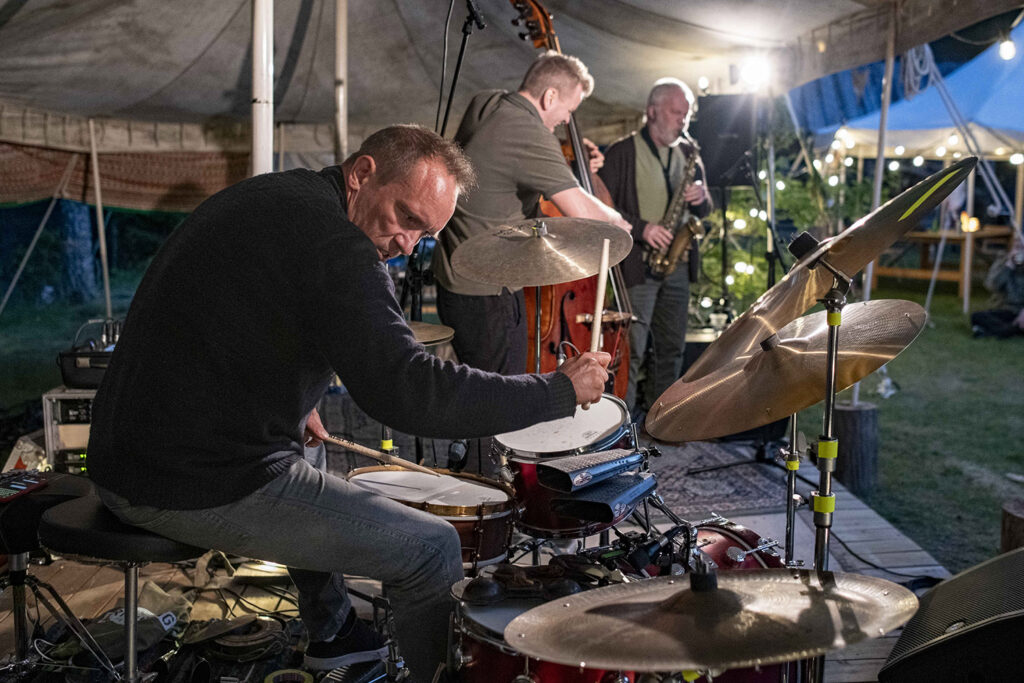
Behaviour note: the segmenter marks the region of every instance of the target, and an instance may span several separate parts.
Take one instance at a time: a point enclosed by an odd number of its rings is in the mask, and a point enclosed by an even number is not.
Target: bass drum
[[[544,602],[540,600],[507,600],[498,605],[474,606],[461,601],[462,588],[468,580],[453,585],[452,592],[457,601],[454,624],[454,657],[458,680],[462,683],[518,683],[527,681],[531,683],[613,683],[636,682],[634,672],[614,672],[596,669],[582,669],[529,658],[510,647],[503,637],[505,627],[516,617]]]
[[[625,511],[610,522],[594,522],[557,515],[552,509],[552,500],[560,494],[539,484],[536,470],[537,464],[547,459],[597,452],[619,447],[629,447],[629,414],[624,402],[614,396],[606,394],[586,411],[577,406],[574,416],[537,424],[525,429],[494,436],[495,454],[502,460],[508,463],[514,477],[513,486],[519,510],[517,525],[526,533],[534,537],[551,538],[583,538],[610,528],[620,522],[632,512],[632,508]]]
[[[697,526],[697,538],[696,549],[707,558],[711,559],[720,570],[738,570],[768,568],[783,568],[785,564],[776,549],[759,550],[740,557],[740,553],[746,553],[762,544],[763,538],[758,532],[723,519],[719,521],[702,523]],[[729,670],[714,676],[714,683],[778,683],[785,668],[789,668],[789,680],[796,680],[796,663],[784,663],[753,668]],[[707,683],[707,677],[695,679],[700,683]]]

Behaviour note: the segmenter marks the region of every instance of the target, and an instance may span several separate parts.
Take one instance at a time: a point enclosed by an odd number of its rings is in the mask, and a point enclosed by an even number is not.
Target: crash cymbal
[[[647,415],[645,427],[652,436],[665,441],[697,441],[751,429],[788,416],[825,399],[826,388],[828,324],[825,311],[799,318],[778,331],[778,345],[744,352],[723,367],[689,382],[684,375],[659,397]],[[847,305],[842,312],[842,323],[838,330],[837,391],[852,385],[895,357],[918,336],[928,316],[917,303],[898,300],[875,300]]]
[[[517,617],[505,629],[504,638],[513,648],[537,659],[575,667],[639,671],[662,671],[732,669],[807,658],[869,638],[878,637],[909,620],[919,604],[912,592],[890,581],[860,575],[792,569],[719,571],[717,590],[693,591],[686,577],[666,577],[602,587],[548,602]]]
[[[427,346],[439,344],[449,341],[454,337],[454,329],[444,325],[427,323],[419,321],[406,321],[412,331],[417,342]]]
[[[761,341],[811,308],[832,287],[833,275],[827,268],[815,266],[823,259],[848,277],[852,277],[917,224],[920,218],[940,203],[975,168],[977,157],[968,157],[927,178],[886,203],[833,238],[825,240],[794,264],[786,276],[764,294],[723,332],[719,339],[709,346],[683,376],[688,380],[694,380],[708,374],[742,354],[756,348]]]
[[[619,263],[630,251],[632,240],[628,233],[608,223],[595,220],[564,217],[554,217],[520,222],[502,226],[490,232],[474,236],[459,245],[452,254],[452,267],[456,273],[474,281],[513,288],[550,285],[582,279],[597,274],[600,266],[603,239],[610,239],[609,266]]]

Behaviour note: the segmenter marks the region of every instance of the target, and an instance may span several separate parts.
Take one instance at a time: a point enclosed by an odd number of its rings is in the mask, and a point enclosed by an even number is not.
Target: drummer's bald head
[[[538,100],[548,88],[554,88],[562,95],[572,92],[577,87],[582,87],[584,97],[588,97],[593,92],[594,80],[584,63],[576,57],[561,54],[552,50],[541,54],[529,67],[519,88],[519,92],[529,94]]]
[[[367,156],[372,157],[376,165],[377,182],[386,184],[401,177],[422,160],[437,161],[454,179],[461,194],[475,186],[476,176],[471,164],[459,146],[452,141],[443,138],[425,127],[411,124],[389,126],[374,133],[364,140],[360,148],[343,162],[342,168],[347,174],[358,157]]]

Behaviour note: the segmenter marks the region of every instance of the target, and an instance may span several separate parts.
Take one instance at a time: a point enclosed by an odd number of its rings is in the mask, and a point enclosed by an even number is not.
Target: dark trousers
[[[992,336],[1004,338],[1024,333],[1014,322],[1018,312],[1011,309],[1002,308],[978,311],[972,314],[971,319],[974,336]]]
[[[479,369],[507,375],[526,373],[527,335],[524,295],[522,290],[512,293],[507,290],[496,296],[482,296],[460,295],[437,285],[437,312],[442,323],[454,329],[455,333],[451,343],[460,362]],[[487,476],[492,476],[497,469],[490,457],[492,438],[470,440],[467,467]]]

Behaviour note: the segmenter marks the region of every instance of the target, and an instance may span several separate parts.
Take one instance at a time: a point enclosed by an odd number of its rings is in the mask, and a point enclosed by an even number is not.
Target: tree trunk
[[[93,253],[93,232],[89,206],[83,203],[62,199],[58,202],[63,270],[61,288],[64,297],[73,302],[89,301],[99,296],[99,290]]]
[[[1024,500],[1017,499],[1005,502],[1002,507],[1001,542],[1001,554],[1024,546]]]
[[[872,403],[860,402],[856,405],[836,402],[834,413],[834,432],[838,439],[838,455],[836,465],[836,477],[854,494],[868,493],[874,489],[877,483],[877,462],[879,442],[877,407]]]

